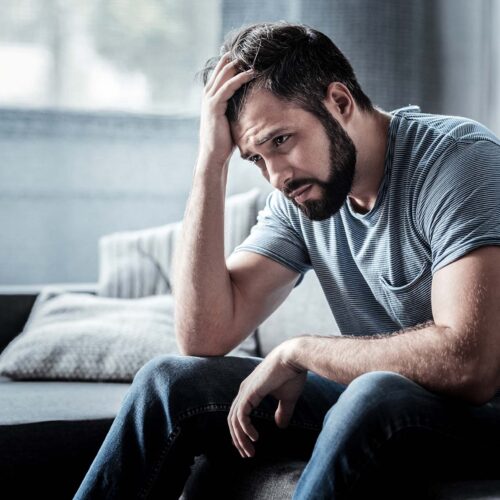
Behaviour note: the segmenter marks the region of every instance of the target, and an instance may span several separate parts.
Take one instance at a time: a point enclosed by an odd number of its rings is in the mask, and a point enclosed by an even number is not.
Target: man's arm
[[[224,253],[224,204],[229,158],[234,147],[228,121],[225,115],[228,100],[240,86],[249,81],[253,76],[247,72],[237,73],[234,63],[227,63],[226,56],[222,57],[204,91],[200,131],[200,150],[193,180],[193,184],[184,219],[181,240],[176,250],[174,283],[176,302],[175,318],[177,340],[182,353],[192,355],[224,355],[250,334],[265,317],[284,300],[297,280],[298,274],[263,256],[242,252],[231,257],[226,264]]]
[[[458,397],[470,402],[481,404],[492,398],[499,384],[500,350],[500,247],[492,247],[478,249],[436,272],[432,283],[432,306],[434,322],[385,336],[350,338],[334,338],[300,337],[288,346],[289,351],[286,360],[299,369],[310,370],[346,385],[361,373],[378,370],[388,370],[402,374],[432,391]]]
[[[255,451],[251,442],[259,437],[250,420],[250,413],[267,394],[274,395],[280,402],[275,419],[280,426],[287,426],[304,380],[301,376],[309,370],[341,383],[348,384],[356,377],[366,372],[384,370],[400,373],[432,391],[460,399],[473,404],[483,404],[490,400],[500,385],[500,246],[487,246],[476,250],[436,272],[433,279],[432,294],[433,323],[387,335],[364,337],[321,337],[307,336],[291,339],[276,347],[243,383],[230,411],[228,421],[234,444],[243,456],[252,456]]]

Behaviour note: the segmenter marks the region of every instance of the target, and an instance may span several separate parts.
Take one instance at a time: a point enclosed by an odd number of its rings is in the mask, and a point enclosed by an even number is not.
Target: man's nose
[[[288,163],[284,157],[275,157],[267,160],[266,164],[270,182],[273,187],[277,189],[282,190],[287,182],[292,179],[292,166]]]

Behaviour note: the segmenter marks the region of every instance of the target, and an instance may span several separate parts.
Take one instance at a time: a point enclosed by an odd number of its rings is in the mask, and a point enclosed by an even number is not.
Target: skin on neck
[[[351,191],[348,197],[354,210],[360,213],[368,213],[375,204],[384,172],[388,133],[391,115],[377,108],[370,112],[363,111],[357,105],[347,88],[339,82],[334,82],[328,87],[327,96],[323,103],[349,135],[357,150],[356,172]]]

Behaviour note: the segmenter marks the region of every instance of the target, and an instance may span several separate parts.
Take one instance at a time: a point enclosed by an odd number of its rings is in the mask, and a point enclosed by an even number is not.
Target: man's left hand
[[[290,421],[297,401],[303,389],[306,379],[307,371],[294,366],[287,359],[286,353],[292,341],[287,341],[274,349],[241,384],[240,389],[231,407],[228,417],[228,423],[233,442],[242,457],[252,457],[255,452],[252,442],[258,441],[258,434],[251,421],[251,411],[258,406],[265,396],[270,395],[278,399],[278,407],[275,414],[275,420],[278,427],[283,428],[287,427]]]

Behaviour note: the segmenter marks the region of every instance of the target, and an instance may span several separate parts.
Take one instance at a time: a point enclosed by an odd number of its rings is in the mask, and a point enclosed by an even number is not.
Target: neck
[[[350,135],[355,144],[357,152],[356,172],[349,198],[354,209],[361,213],[368,213],[375,204],[381,182],[383,178],[389,126],[391,115],[376,108],[372,113],[360,113],[356,125]]]

